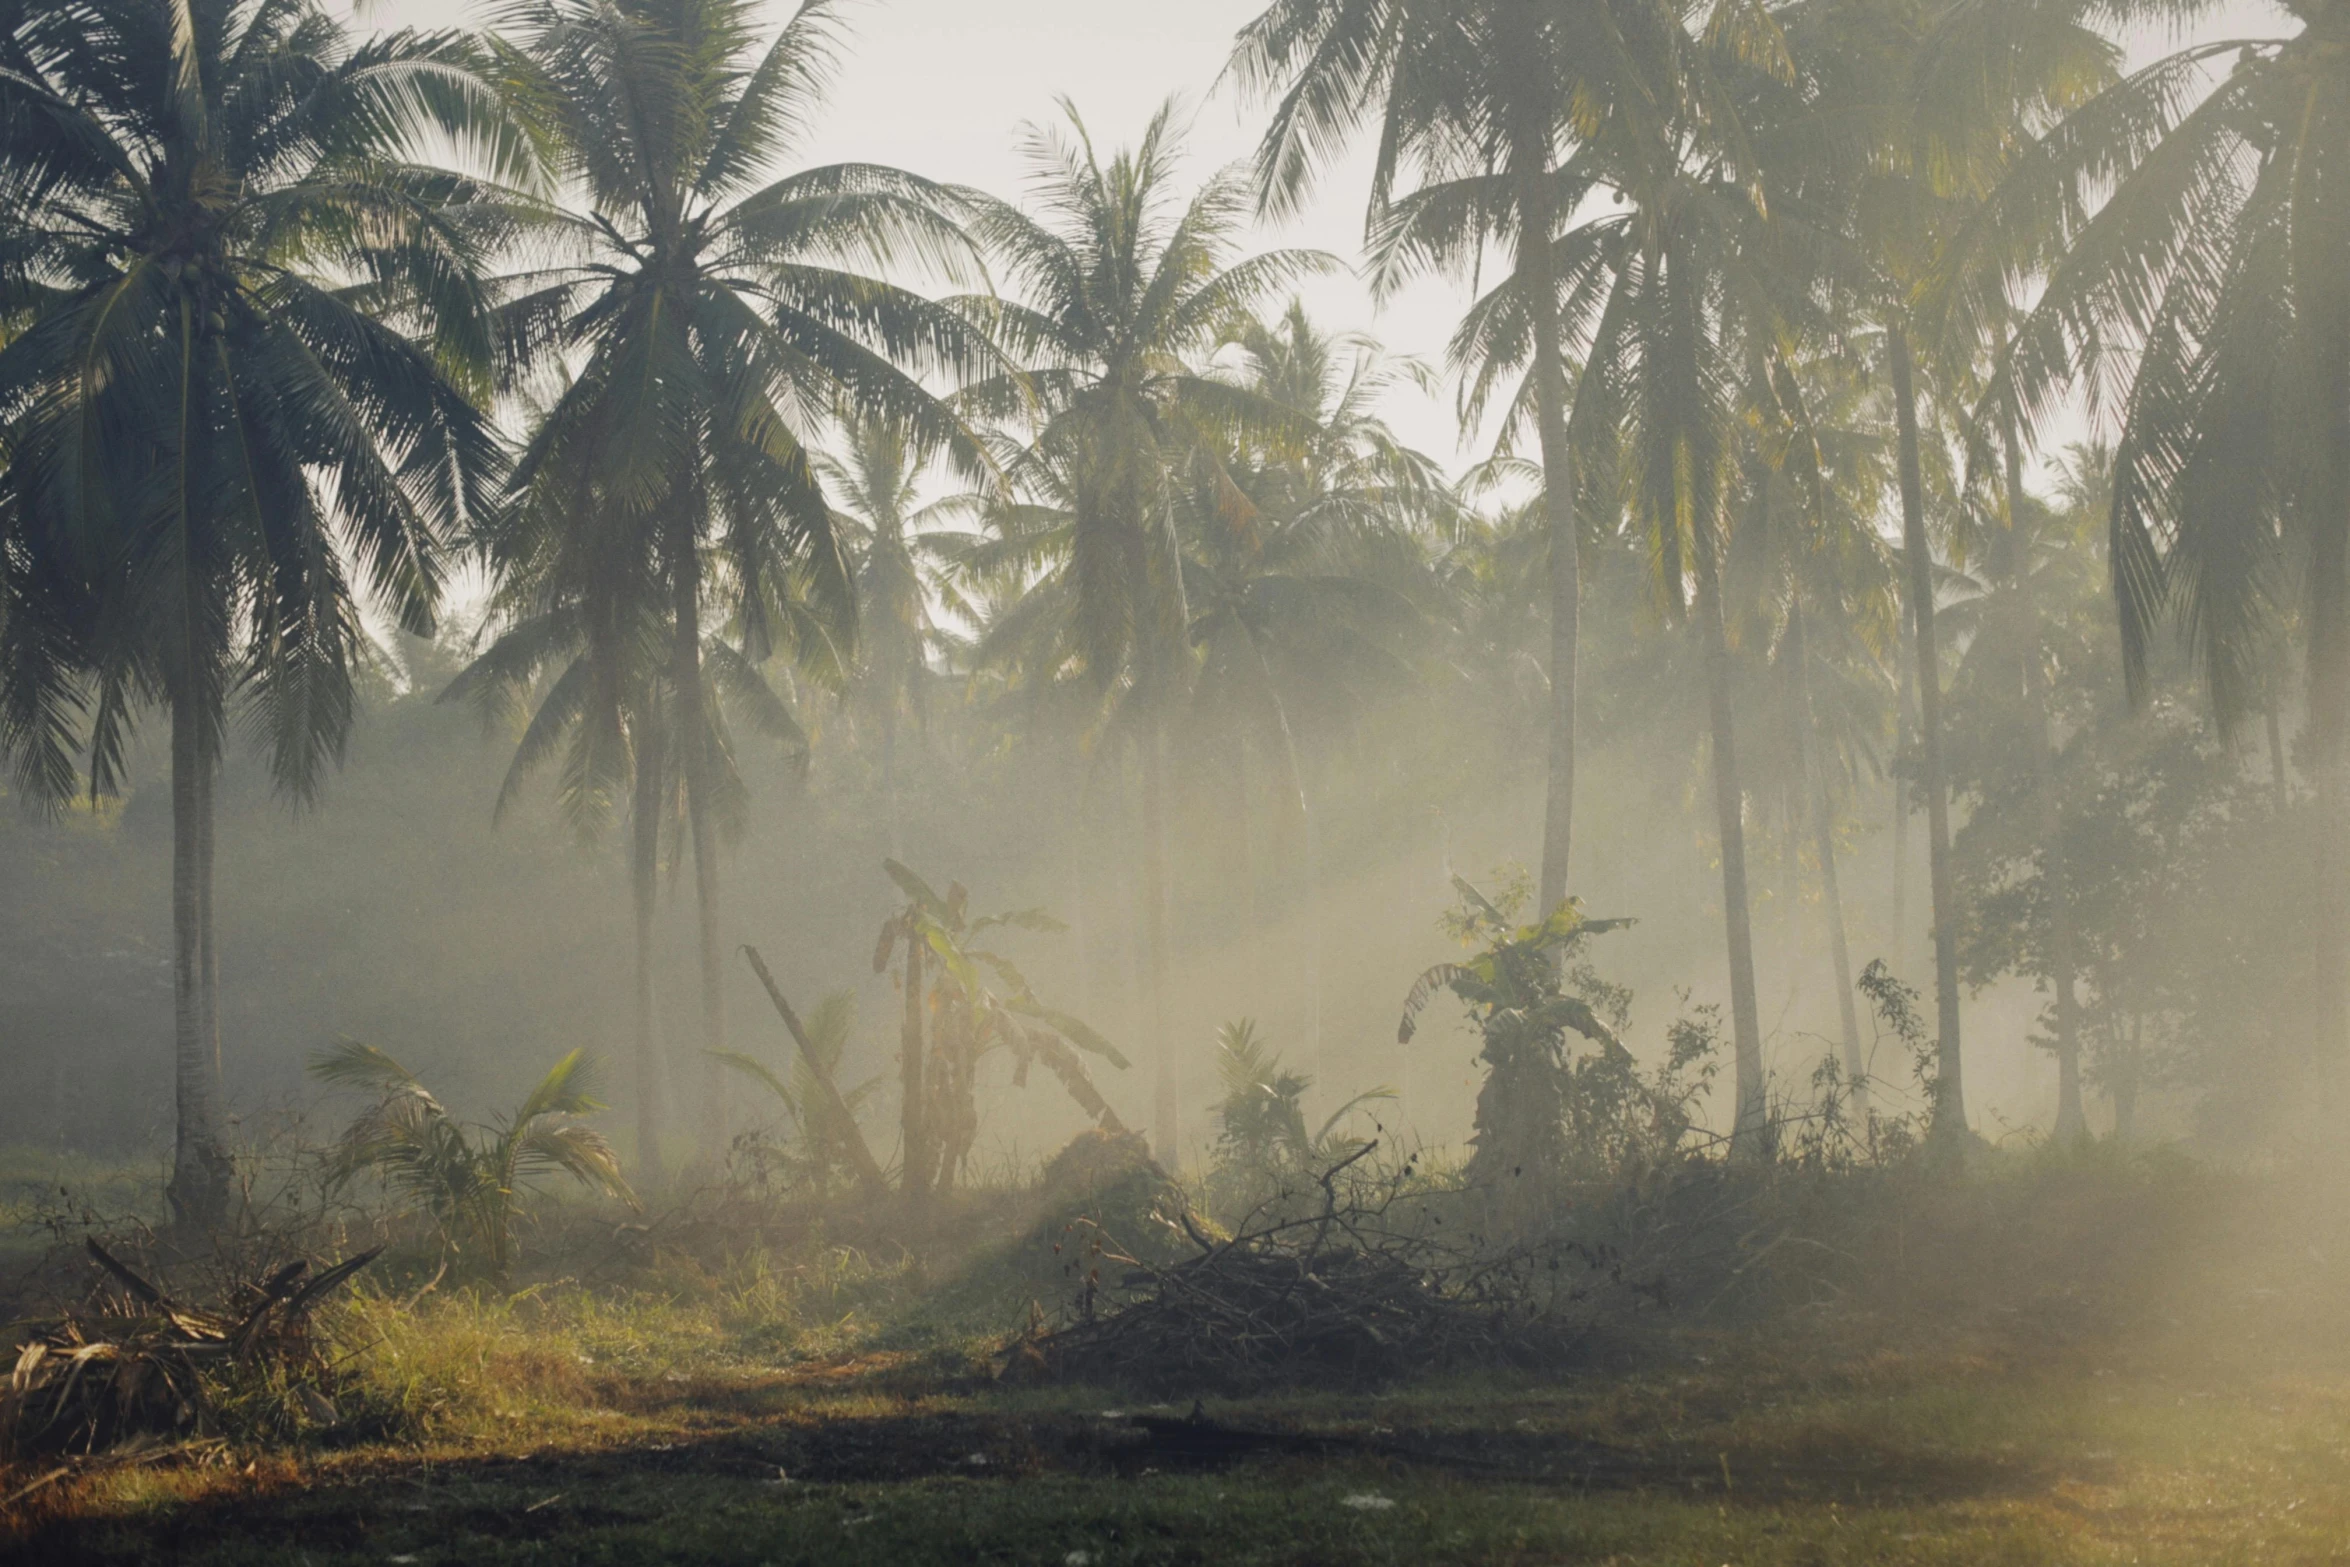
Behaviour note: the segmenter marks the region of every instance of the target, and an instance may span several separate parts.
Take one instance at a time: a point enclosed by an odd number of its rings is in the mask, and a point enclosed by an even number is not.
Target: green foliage
[[[1396,1099],[1395,1090],[1381,1085],[1354,1095],[1309,1133],[1302,1099],[1314,1080],[1282,1066],[1279,1054],[1259,1036],[1253,1019],[1225,1023],[1217,1034],[1217,1064],[1223,1094],[1212,1111],[1219,1125],[1208,1182],[1209,1208],[1221,1219],[1236,1220],[1283,1194],[1303,1193],[1323,1170],[1361,1149],[1365,1140],[1340,1131],[1343,1122],[1369,1102]]]
[[[374,1045],[348,1040],[313,1057],[310,1070],[322,1081],[371,1093],[378,1102],[351,1123],[332,1150],[325,1173],[330,1186],[340,1186],[364,1172],[375,1172],[395,1199],[431,1219],[446,1260],[502,1279],[513,1264],[517,1227],[536,1183],[559,1173],[636,1206],[614,1151],[599,1133],[575,1120],[603,1108],[592,1095],[593,1065],[576,1049],[556,1063],[518,1106],[485,1125],[456,1121],[410,1071]]]
[[[746,1131],[735,1138],[735,1155],[754,1185],[765,1188],[780,1178],[788,1185],[805,1186],[821,1199],[833,1190],[835,1175],[853,1179],[856,1167],[848,1148],[855,1129],[842,1127],[809,1062],[795,1048],[787,1074],[780,1075],[758,1058],[739,1052],[711,1052],[715,1059],[768,1088],[794,1123],[798,1134],[791,1143],[779,1145],[759,1130]],[[836,1078],[857,1021],[854,993],[838,990],[824,996],[804,1019],[808,1045],[827,1072]],[[879,1074],[853,1086],[839,1085],[842,1099],[854,1117],[875,1095],[886,1079]]]
[[[1480,1036],[1487,1075],[1479,1093],[1468,1180],[1487,1191],[1506,1226],[1528,1220],[1572,1177],[1605,1167],[1618,1154],[1611,1130],[1648,1097],[1625,1047],[1588,999],[1565,988],[1561,966],[1576,964],[1589,937],[1626,926],[1630,920],[1588,920],[1572,898],[1535,923],[1518,923],[1532,895],[1530,878],[1518,869],[1490,899],[1463,878],[1453,878],[1460,901],[1442,920],[1446,931],[1476,952],[1463,962],[1436,965],[1421,975],[1406,998],[1398,1041],[1410,1042],[1421,1011],[1441,988],[1463,1001]],[[1570,1055],[1564,1038],[1570,1029],[1597,1047],[1597,1062]],[[1599,999],[1612,1007],[1623,1005],[1623,993],[1610,988]]]
[[[1124,1130],[1094,1085],[1079,1052],[1095,1056],[1124,1071],[1126,1056],[1088,1024],[1041,1001],[1012,959],[976,940],[991,930],[1017,929],[1056,934],[1066,927],[1040,908],[972,916],[967,888],[954,882],[943,897],[916,873],[892,858],[883,867],[908,901],[881,926],[871,966],[883,973],[902,949],[907,963],[900,992],[919,982],[910,1022],[906,1048],[922,1050],[918,1079],[924,1102],[920,1117],[910,1117],[907,1156],[911,1189],[927,1190],[950,1185],[961,1174],[978,1135],[977,1074],[981,1061],[1000,1050],[1013,1058],[1015,1086],[1025,1086],[1032,1063],[1041,1062],[1063,1085],[1073,1100],[1107,1132]]]

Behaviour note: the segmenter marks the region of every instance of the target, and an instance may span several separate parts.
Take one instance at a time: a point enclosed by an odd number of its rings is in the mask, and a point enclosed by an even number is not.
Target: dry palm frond
[[[381,1249],[369,1250],[312,1275],[308,1262],[296,1260],[232,1289],[219,1309],[183,1305],[91,1239],[87,1250],[123,1291],[96,1306],[36,1327],[21,1349],[0,1395],[0,1453],[90,1453],[138,1440],[200,1434],[224,1390],[246,1380],[287,1387],[310,1410],[333,1408],[314,1385],[327,1368],[312,1331],[311,1308],[373,1260]]]

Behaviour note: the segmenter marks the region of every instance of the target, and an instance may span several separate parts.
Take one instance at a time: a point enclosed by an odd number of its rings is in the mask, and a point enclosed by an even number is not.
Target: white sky
[[[796,164],[873,160],[1019,200],[1027,172],[1014,144],[1022,122],[1058,123],[1057,94],[1071,97],[1104,156],[1135,139],[1162,102],[1175,94],[1190,116],[1186,189],[1217,167],[1250,155],[1267,112],[1216,86],[1237,31],[1263,9],[1265,0],[846,0],[842,12],[849,34],[827,111]],[[1324,325],[1369,330],[1394,353],[1416,355],[1441,368],[1444,344],[1469,297],[1466,286],[1434,280],[1416,285],[1375,312],[1369,293],[1349,275],[1309,281],[1301,291]],[[1358,145],[1348,164],[1325,176],[1312,207],[1289,226],[1260,229],[1251,248],[1302,246],[1327,250],[1351,268],[1357,262],[1368,177],[1368,148]],[[1454,471],[1484,455],[1459,439],[1449,379],[1434,398],[1404,385],[1391,392],[1386,414],[1400,436]],[[464,0],[360,0],[364,21],[373,26],[482,24],[490,8]],[[2207,37],[2273,34],[2290,30],[2267,0],[2227,0],[2193,32]],[[2181,41],[2169,35],[2134,39],[2129,64],[2134,68]],[[2042,451],[2057,451],[2077,430],[2048,431]],[[786,0],[766,0],[775,26],[790,13]]]
[[[1244,107],[1233,90],[1213,91],[1238,29],[1262,10],[1266,0],[851,0],[842,10],[849,34],[827,110],[797,164],[871,160],[1019,200],[1027,172],[1014,144],[1022,122],[1058,123],[1057,94],[1072,98],[1103,156],[1137,138],[1160,103],[1177,94],[1189,116],[1185,192],[1220,165],[1248,157],[1267,117],[1261,107]],[[1441,366],[1443,345],[1469,295],[1439,281],[1416,286],[1376,315],[1367,292],[1349,276],[1310,281],[1302,290],[1316,316],[1330,326],[1371,330],[1394,353],[1415,354]],[[1300,246],[1329,250],[1351,267],[1358,258],[1368,176],[1367,150],[1324,181],[1317,203],[1297,223],[1260,231],[1251,249]],[[1460,450],[1449,388],[1433,399],[1405,386],[1393,394],[1386,413],[1400,436],[1453,469],[1482,454]],[[375,0],[361,11],[366,23],[377,27],[481,25],[490,11],[467,0]],[[790,13],[783,0],[768,0],[775,26]]]

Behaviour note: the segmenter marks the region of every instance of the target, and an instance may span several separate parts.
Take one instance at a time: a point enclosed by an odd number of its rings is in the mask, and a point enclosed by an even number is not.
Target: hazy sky
[[[1022,122],[1057,123],[1057,94],[1071,98],[1103,154],[1136,138],[1162,102],[1177,94],[1190,120],[1185,190],[1215,168],[1250,154],[1267,114],[1214,87],[1238,30],[1263,8],[1264,0],[847,0],[841,8],[849,33],[827,112],[798,162],[877,161],[1017,199],[1028,173],[1015,145]],[[1303,291],[1315,313],[1333,325],[1373,329],[1392,350],[1437,361],[1467,293],[1437,281],[1416,287],[1375,317],[1369,295],[1349,276],[1310,283]],[[1330,250],[1352,267],[1358,256],[1367,183],[1367,157],[1333,173],[1301,222],[1258,233],[1253,247],[1304,246]],[[1452,468],[1476,455],[1459,451],[1449,391],[1434,399],[1400,388],[1387,412],[1401,435]],[[376,0],[361,12],[369,24],[434,26],[480,21],[489,11],[461,0]],[[790,7],[772,0],[769,10],[778,26]]]
[[[1186,189],[1215,168],[1251,153],[1267,111],[1216,85],[1237,31],[1264,7],[1265,0],[843,0],[842,13],[849,33],[828,110],[797,162],[877,161],[1017,199],[1028,173],[1016,145],[1022,122],[1057,123],[1059,94],[1071,98],[1103,153],[1134,140],[1161,103],[1176,95],[1190,120]],[[1466,286],[1435,280],[1417,285],[1376,312],[1366,290],[1349,275],[1311,282],[1302,291],[1325,324],[1371,330],[1393,351],[1441,365],[1444,342],[1468,297]],[[1332,251],[1351,268],[1358,259],[1368,173],[1367,150],[1358,146],[1349,164],[1327,175],[1310,210],[1289,226],[1259,230],[1253,247],[1304,246]],[[1433,399],[1405,385],[1391,394],[1387,415],[1401,436],[1455,470],[1485,454],[1461,446],[1448,381]],[[376,26],[478,24],[490,10],[463,0],[371,0],[361,10]],[[2197,31],[2229,36],[2277,32],[2276,12],[2261,0],[2231,0]],[[2176,40],[2148,38],[2131,50],[2133,66]],[[785,0],[768,0],[776,26],[789,13]],[[2050,450],[2075,432],[2051,431]]]

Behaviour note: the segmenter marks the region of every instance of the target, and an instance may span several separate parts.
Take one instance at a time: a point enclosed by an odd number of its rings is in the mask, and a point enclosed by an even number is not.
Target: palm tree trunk
[[[1702,545],[1696,552],[1698,608],[1708,687],[1712,755],[1723,880],[1725,921],[1732,999],[1736,1102],[1731,1148],[1733,1158],[1759,1158],[1767,1152],[1768,1110],[1762,1060],[1743,827],[1743,795],[1734,742],[1732,671],[1719,584],[1719,569],[1712,549]]]
[[[893,688],[888,694],[881,715],[881,756],[887,840],[891,859],[904,859],[899,806],[896,765],[897,717],[895,705],[897,691]]]
[[[219,1015],[220,980],[215,903],[215,867],[218,765],[206,765],[198,768],[197,783],[199,803],[196,815],[199,908],[198,925],[200,957],[201,1037],[210,1057],[214,1083],[225,1083]]]
[[[1928,798],[1929,876],[1937,998],[1937,1069],[1932,1132],[1940,1138],[1957,1138],[1967,1130],[1963,1087],[1955,916],[1951,878],[1948,803],[1942,747],[1938,646],[1934,623],[1933,564],[1926,532],[1914,366],[1905,323],[1895,319],[1888,330],[1898,433],[1899,474],[1920,712],[1922,780]]]
[[[2290,806],[2290,794],[2287,759],[2285,752],[2278,701],[2272,691],[2265,705],[2264,719],[2270,763],[2273,802],[2280,815]]]
[[[1174,1171],[1178,1157],[1180,1132],[1179,1087],[1166,1014],[1168,979],[1168,875],[1165,828],[1166,792],[1163,727],[1153,698],[1154,705],[1138,742],[1141,789],[1141,900],[1143,1016],[1148,1048],[1154,1061],[1153,1153],[1164,1169]]]
[[[2022,446],[2016,423],[2010,420],[2003,434],[2011,535],[2018,552],[2015,578],[2024,633],[2022,681],[2026,710],[2038,716],[2034,747],[2035,789],[2039,798],[2042,871],[2049,902],[2052,981],[2055,992],[2055,1051],[2059,1072],[2059,1096],[2054,1135],[2061,1144],[2079,1141],[2087,1133],[2081,1090],[2074,923],[2057,775],[2057,738],[2045,683],[2030,560],[2023,535],[2012,532],[2022,527]]]
[[[634,1068],[638,1181],[648,1191],[662,1184],[661,1115],[661,1077],[657,1038],[654,931],[657,908],[659,837],[664,766],[663,743],[656,720],[647,712],[639,712],[635,730],[630,862],[634,952]]]
[[[1865,1127],[1868,1110],[1868,1084],[1858,1022],[1855,987],[1841,897],[1834,832],[1834,815],[1826,766],[1815,761],[1817,726],[1810,685],[1805,620],[1799,592],[1791,604],[1789,622],[1791,653],[1796,665],[1799,695],[1795,749],[1799,771],[1808,786],[1814,839],[1821,875],[1824,910],[1829,927],[1830,947],[1839,1003],[1843,1069],[1854,1106]]]
[[[1292,727],[1262,644],[1252,636],[1250,644],[1281,743],[1286,784],[1299,816],[1303,857],[1305,969],[1309,1025],[1308,1054],[1318,1077],[1327,1077],[1323,1057],[1323,1023],[1324,923],[1319,916],[1319,851],[1317,815],[1312,805]]]
[[[1892,780],[1891,844],[1892,848],[1892,908],[1889,958],[1896,968],[1903,966],[1908,956],[1905,946],[1907,927],[1908,845],[1910,810],[1905,783],[1897,771]],[[1896,758],[1906,754],[1912,742],[1913,682],[1909,650],[1897,647],[1896,660],[1898,671]]]
[[[923,940],[910,923],[905,931],[906,945],[901,1042],[902,1189],[910,1205],[919,1207],[927,1200],[933,1156],[928,1119],[927,1055],[923,1023],[925,1002],[924,985]]]
[[[2055,1135],[2059,1142],[2076,1142],[2087,1135],[2082,1089],[2077,993],[2076,937],[2056,773],[2056,748],[2052,725],[2043,717],[2037,750],[2044,877],[2049,897],[2059,1093]],[[2037,707],[2044,699],[2035,679],[2027,693],[2027,702]]]
[[[2350,968],[2345,967],[2346,947],[2350,947],[2350,888],[2346,883],[2342,837],[2345,827],[2345,720],[2350,717],[2350,579],[2350,518],[2338,517],[2331,524],[2312,529],[2311,558],[2312,585],[2307,670],[2309,697],[2306,730],[2316,791],[2317,818],[2312,845],[2317,887],[2314,925],[2314,1031],[2318,1062],[2329,1079],[2340,1078],[2350,1046]]]
[[[217,1036],[206,1031],[217,1017],[205,983],[210,941],[205,922],[211,903],[207,882],[212,794],[206,775],[215,764],[203,739],[203,721],[194,698],[184,691],[173,693],[170,704],[172,761],[175,1086],[175,1155],[167,1196],[177,1224],[195,1233],[213,1229],[226,1221],[233,1177],[221,1123]]]
[[[1579,590],[1579,557],[1567,415],[1568,394],[1555,297],[1554,214],[1548,182],[1538,174],[1521,186],[1518,270],[1525,276],[1528,295],[1542,304],[1533,311],[1534,377],[1538,439],[1544,475],[1544,506],[1549,562],[1551,638],[1551,714],[1543,841],[1537,915],[1546,915],[1566,899],[1568,885],[1576,769]]]
[[[697,532],[686,517],[673,544],[675,642],[673,676],[678,713],[676,721],[685,787],[689,836],[694,856],[703,1055],[704,1134],[708,1153],[723,1156],[729,1137],[728,1110],[716,1054],[726,1049],[720,921],[720,878],[711,808],[712,777],[711,734],[701,668],[700,569]]]
[[[2135,1118],[2139,1089],[2137,1050],[2138,1040],[2135,1018],[2116,1022],[2110,1038],[2118,1047],[2119,1060],[2115,1062],[2108,1084],[2114,1115],[2112,1137],[2116,1142],[2125,1144],[2134,1140]]]
[[[1076,997],[1081,1017],[1092,1018],[1098,1015],[1093,976],[1093,933],[1089,916],[1086,873],[1090,861],[1092,817],[1087,761],[1081,756],[1074,759],[1068,794],[1068,819],[1062,838],[1067,850],[1068,900],[1071,946],[1076,960]]]

